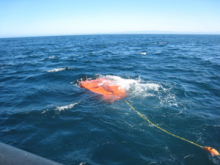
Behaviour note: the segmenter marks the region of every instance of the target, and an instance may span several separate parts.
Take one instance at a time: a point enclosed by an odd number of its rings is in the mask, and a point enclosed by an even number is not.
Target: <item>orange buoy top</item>
[[[80,86],[81,88],[85,88],[93,92],[98,94],[103,95],[104,100],[109,100],[113,102],[114,101],[126,97],[126,94],[125,89],[116,84],[114,81],[109,80],[105,78],[98,78],[100,79],[90,80],[82,81],[80,82]]]
[[[211,147],[204,147],[205,150],[210,153],[214,156],[219,156],[220,155],[219,152],[215,149]]]

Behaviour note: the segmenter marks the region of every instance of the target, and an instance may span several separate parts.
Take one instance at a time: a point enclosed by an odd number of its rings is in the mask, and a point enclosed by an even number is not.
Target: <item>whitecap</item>
[[[57,72],[65,70],[67,68],[59,68],[55,69],[49,70],[46,72]]]
[[[86,163],[87,162],[82,162],[78,165],[85,165]]]
[[[52,57],[48,57],[48,59],[52,59],[56,57],[57,56],[50,56]]]
[[[61,106],[57,106],[57,108],[56,106],[57,110],[61,111],[73,108],[74,106],[80,103],[80,101],[78,102],[67,105]]]

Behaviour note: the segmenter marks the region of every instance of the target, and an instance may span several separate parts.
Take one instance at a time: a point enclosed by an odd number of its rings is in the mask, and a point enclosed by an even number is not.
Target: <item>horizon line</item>
[[[95,33],[85,33],[61,34],[55,34],[35,35],[29,35],[13,36],[9,36],[1,37],[0,35],[0,39],[7,38],[21,38],[38,37],[48,37],[65,36],[71,36],[88,35],[121,35],[133,35],[137,34],[141,35],[148,34],[153,34],[157,35],[161,34],[168,35],[220,35],[220,31],[218,32],[187,32],[165,31],[155,31],[151,30],[153,31],[131,31],[117,32]]]

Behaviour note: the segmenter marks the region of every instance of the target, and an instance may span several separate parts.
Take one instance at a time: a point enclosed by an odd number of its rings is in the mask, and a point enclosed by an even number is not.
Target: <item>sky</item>
[[[167,33],[214,34],[220,34],[220,0],[0,0],[0,38],[11,37],[42,36],[65,35],[98,34],[145,33]]]

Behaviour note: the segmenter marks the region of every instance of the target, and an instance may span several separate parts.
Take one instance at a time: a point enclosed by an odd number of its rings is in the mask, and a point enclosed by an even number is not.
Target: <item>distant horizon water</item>
[[[151,34],[160,35],[164,34],[177,35],[220,35],[220,31],[214,32],[184,32],[166,31],[155,31],[151,30],[153,31],[131,31],[117,32],[95,33],[85,33],[61,34],[53,34],[31,35],[25,35],[13,36],[9,36],[1,37],[0,35],[0,39],[3,38],[17,38],[34,37],[50,37],[63,36],[86,35],[121,35],[119,34],[126,35],[133,35],[137,34],[139,35],[143,34],[144,35]]]

